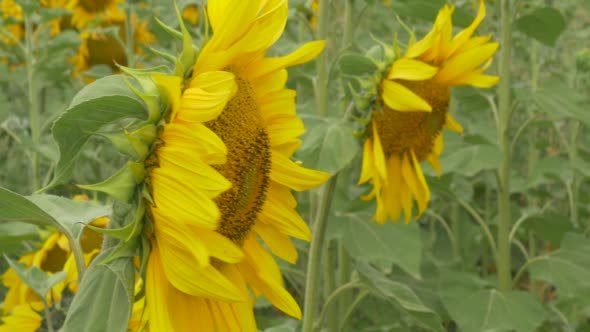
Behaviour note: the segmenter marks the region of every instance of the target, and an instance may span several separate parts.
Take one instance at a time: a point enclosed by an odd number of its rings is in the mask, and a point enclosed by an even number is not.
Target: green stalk
[[[43,300],[44,310],[46,323],[48,332],[54,332],[53,321],[52,315],[49,307],[49,303],[44,299]]]
[[[511,115],[510,84],[511,36],[511,11],[510,0],[500,0],[502,32],[502,42],[500,66],[500,76],[501,80],[499,85],[498,132],[499,145],[502,153],[502,158],[500,166],[497,173],[498,191],[498,228],[497,251],[497,268],[499,289],[504,292],[509,292],[512,287],[510,245],[509,236],[511,224],[510,197],[510,174],[511,156],[509,135],[508,131]]]
[[[570,134],[569,155],[570,164],[572,171],[572,177],[570,193],[569,195],[570,213],[571,222],[576,228],[580,226],[579,220],[578,207],[578,173],[576,169],[575,163],[578,157],[577,144],[580,125],[579,121],[575,121],[572,125],[573,127]]]
[[[27,77],[29,116],[32,147],[30,151],[31,167],[31,188],[33,192],[39,188],[39,160],[37,151],[40,143],[40,117],[37,102],[37,93],[34,78],[34,71],[35,61],[33,45],[33,28],[30,15],[24,15],[25,35],[25,56]]]
[[[318,209],[317,218],[314,223],[312,233],[314,237],[311,243],[309,253],[306,280],[304,306],[303,323],[302,332],[313,332],[314,315],[315,316],[317,304],[317,290],[320,277],[319,273],[321,261],[322,251],[324,241],[327,222],[331,203],[338,176],[337,173],[325,184]]]
[[[325,117],[328,113],[328,64],[328,50],[326,49],[318,58],[316,63],[317,79],[315,88],[316,90],[316,98],[318,114]],[[317,39],[323,40],[327,40],[328,36],[329,10],[329,0],[319,0],[319,4],[317,26]]]
[[[332,241],[326,241],[324,247],[323,277],[324,281],[323,287],[324,299],[324,303],[322,311],[326,313],[327,321],[328,331],[332,332],[336,332],[338,329],[338,318],[335,306],[327,307],[327,301],[330,297],[335,288],[334,257],[332,249]],[[319,322],[321,323],[321,319]]]

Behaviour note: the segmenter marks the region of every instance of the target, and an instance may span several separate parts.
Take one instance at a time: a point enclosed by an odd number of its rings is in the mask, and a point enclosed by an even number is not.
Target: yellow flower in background
[[[63,30],[67,29],[71,27],[70,23],[71,19],[68,15],[67,17],[62,17],[51,20],[49,23],[51,27],[51,33],[50,31],[51,36],[55,36],[59,34]],[[68,0],[41,0],[41,5],[46,8],[63,9],[68,9]]]
[[[125,20],[126,16],[125,12],[119,7],[125,0],[69,0],[68,4],[68,8],[72,10],[71,24],[78,29],[82,29],[87,27],[92,23],[98,23],[120,22]]]
[[[199,13],[198,6],[195,4],[190,4],[186,6],[185,6],[182,12],[182,16],[184,20],[185,20],[189,23],[194,26],[198,23]]]
[[[22,39],[24,35],[24,26],[20,23],[14,23],[12,24],[8,24],[3,28],[11,35],[7,36],[1,33],[0,38],[0,42],[8,46],[15,45],[18,41]],[[0,10],[4,19],[12,19],[18,21],[22,21],[23,15],[21,6],[17,4],[14,0],[2,0],[0,3]]]
[[[293,317],[300,318],[301,312],[296,302],[284,288],[281,273],[272,255],[264,249],[258,238],[262,239],[271,252],[288,262],[294,263],[297,259],[297,252],[288,236],[309,240],[311,235],[307,225],[295,210],[296,202],[289,189],[303,191],[323,183],[329,176],[322,172],[306,169],[289,159],[302,142],[298,138],[304,130],[302,121],[295,114],[294,91],[286,89],[287,67],[307,62],[317,56],[325,46],[323,42],[308,43],[290,55],[273,58],[265,57],[266,52],[282,34],[287,20],[287,0],[247,1],[214,0],[209,2],[208,15],[214,34],[202,50],[193,71],[192,77],[183,91],[181,78],[157,75],[156,80],[167,93],[172,109],[170,120],[164,127],[161,146],[157,148],[150,172],[151,187],[155,205],[151,209],[154,232],[146,279],[146,295],[151,331],[256,331],[252,295],[263,295],[275,306]]]
[[[310,19],[309,17],[309,22],[311,26],[311,27],[316,28],[317,26],[317,17],[319,10],[319,0],[311,0],[310,8],[312,13]]]
[[[453,6],[445,5],[439,12],[432,29],[422,40],[410,44],[405,55],[394,62],[381,84],[378,108],[373,114],[370,134],[364,145],[362,172],[359,183],[372,182],[373,190],[365,199],[377,198],[376,220],[382,224],[389,218],[397,222],[403,210],[406,223],[412,219],[413,201],[417,202],[419,215],[425,210],[430,199],[430,192],[421,168],[421,161],[427,161],[439,175],[441,171],[439,157],[443,149],[442,128],[447,128],[460,134],[463,129],[448,112],[450,100],[450,87],[468,84],[477,87],[492,87],[498,82],[498,77],[483,74],[491,64],[492,58],[498,47],[498,43],[490,42],[491,36],[472,36],[486,15],[484,0],[480,0],[479,11],[473,22],[466,28],[456,35],[452,34],[452,20]]]
[[[42,325],[43,319],[39,312],[43,311],[43,306],[39,301],[34,303],[27,303],[16,306],[12,311],[12,314],[4,317],[0,316],[0,332],[12,332],[16,331],[23,332],[36,332]]]
[[[73,292],[77,291],[78,283],[77,279],[78,275],[74,258],[71,252],[67,238],[62,234],[56,232],[50,235],[39,250],[33,253],[25,254],[18,261],[28,267],[36,267],[48,273],[53,274],[62,271],[67,271],[67,276],[64,280],[53,287],[47,298],[48,303],[59,302],[63,291],[67,286]],[[40,302],[38,296],[21,280],[13,269],[9,268],[2,276],[2,282],[8,289],[2,308],[5,313],[12,311],[17,306],[34,302]],[[102,236],[88,229],[84,229],[81,239],[81,243],[85,260],[87,264],[97,255],[102,243]],[[94,227],[105,227],[108,222],[108,218],[104,217],[96,220],[91,223]]]
[[[93,66],[100,65],[105,65],[110,67],[113,72],[120,72],[116,64],[127,66],[128,62],[125,46],[121,43],[126,41],[126,34],[125,25],[122,21],[113,25],[119,27],[119,41],[115,36],[88,32],[82,32],[81,37],[82,41],[80,45],[77,53],[71,60],[75,66],[74,75],[80,75],[84,71],[89,69]],[[154,42],[155,38],[147,28],[147,21],[140,21],[137,17],[133,16],[132,20],[134,35],[134,48],[135,54],[143,54],[142,47],[150,44]],[[92,81],[92,79],[87,80]]]

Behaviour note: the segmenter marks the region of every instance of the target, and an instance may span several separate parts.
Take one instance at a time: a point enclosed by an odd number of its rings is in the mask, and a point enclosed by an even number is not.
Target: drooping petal
[[[389,79],[399,79],[415,81],[431,79],[437,72],[438,68],[427,64],[421,61],[417,60],[402,58],[403,59],[396,60],[391,68],[387,77]]]
[[[388,80],[384,80],[382,84],[383,92],[383,99],[387,106],[396,111],[422,111],[429,112],[433,109],[425,100],[403,85],[394,81]]]

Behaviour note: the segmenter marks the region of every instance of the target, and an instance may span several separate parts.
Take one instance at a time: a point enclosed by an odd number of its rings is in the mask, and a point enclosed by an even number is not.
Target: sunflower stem
[[[350,267],[351,258],[342,241],[338,241],[338,285],[341,286],[349,282],[351,273],[351,265]],[[351,300],[351,294],[344,294],[339,298],[338,309],[338,317],[344,317],[345,314]],[[339,330],[343,329],[342,321],[340,319],[339,324]]]
[[[510,198],[510,172],[511,156],[509,135],[508,131],[511,115],[510,77],[511,53],[511,26],[512,22],[510,0],[501,0],[500,4],[502,31],[502,44],[500,66],[499,72],[501,79],[498,91],[499,96],[498,119],[498,134],[499,144],[502,154],[502,159],[497,173],[498,189],[498,228],[497,251],[497,273],[499,289],[504,292],[509,292],[512,287],[510,246],[509,236],[511,223]]]
[[[324,260],[323,267],[324,271],[323,275],[324,279],[323,291],[324,295],[324,304],[322,309],[322,313],[325,312],[327,320],[328,331],[332,332],[336,332],[338,328],[337,325],[338,325],[336,307],[332,306],[328,307],[328,303],[327,302],[335,288],[334,262],[334,258],[332,245],[333,241],[327,240],[329,241],[325,241],[324,250]],[[320,318],[317,323],[321,324],[322,320]]]
[[[338,176],[337,173],[325,184],[318,209],[317,217],[313,225],[312,233],[314,237],[311,242],[308,260],[306,279],[304,306],[303,323],[302,332],[313,332],[314,317],[317,305],[317,290],[320,277],[319,269],[321,262],[322,251],[329,212]]]
[[[44,299],[43,298],[43,302],[45,317],[46,323],[48,332],[54,332],[55,330],[53,324],[53,320],[51,312],[49,307],[49,303]]]
[[[39,186],[39,167],[38,150],[40,142],[40,117],[37,102],[37,93],[34,79],[35,71],[35,62],[33,38],[33,27],[30,14],[24,15],[25,37],[25,54],[27,81],[27,88],[29,112],[29,116],[32,146],[30,150],[31,168],[31,188],[34,193]]]

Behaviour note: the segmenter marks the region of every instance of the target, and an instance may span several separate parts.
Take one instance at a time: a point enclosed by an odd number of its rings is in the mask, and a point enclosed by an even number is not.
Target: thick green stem
[[[351,265],[350,267],[351,258],[348,252],[341,241],[338,244],[338,285],[340,286],[344,285],[349,282],[351,274]],[[351,294],[346,293],[342,295],[339,300],[338,307],[338,317],[342,318],[346,312],[352,299]],[[339,321],[341,331],[343,327],[342,320]]]
[[[328,307],[326,302],[336,287],[335,285],[334,262],[334,257],[332,249],[332,241],[326,241],[324,248],[323,278],[324,282],[323,286],[324,300],[324,308],[321,310],[326,312],[328,331],[332,332],[336,332],[338,329],[338,325],[336,307],[334,306]]]
[[[502,154],[502,158],[500,166],[497,173],[498,191],[498,219],[497,262],[498,284],[500,290],[506,292],[510,291],[512,287],[510,245],[509,235],[511,224],[510,197],[510,174],[511,156],[509,134],[508,130],[511,116],[510,80],[511,48],[511,11],[510,0],[500,0],[501,12],[502,36],[501,46],[500,75],[501,80],[498,91],[499,95],[498,122],[498,134],[499,144]]]
[[[570,216],[572,224],[576,227],[580,226],[579,222],[578,205],[578,173],[576,169],[576,163],[578,151],[577,150],[578,132],[579,134],[580,123],[576,121],[572,126],[573,127],[570,134],[569,153],[570,167],[571,165],[572,173],[571,188],[569,192]]]
[[[54,332],[55,330],[53,324],[53,319],[51,311],[49,307],[49,303],[45,300],[43,300],[44,310],[45,318],[48,332]]]
[[[328,113],[328,82],[329,84],[328,75],[328,50],[326,49],[318,58],[316,63],[317,79],[315,88],[316,92],[317,111],[320,116],[326,116]],[[317,39],[324,40],[328,40],[329,12],[329,0],[319,0],[319,9],[317,25]],[[329,44],[325,46],[328,48]]]
[[[344,17],[343,35],[342,42],[342,48],[344,49],[348,47],[353,43],[353,39],[354,25],[353,20],[354,0],[345,0]]]
[[[323,191],[318,209],[317,217],[313,225],[313,229],[312,233],[314,237],[311,243],[309,253],[306,280],[303,321],[302,332],[311,332],[313,329],[314,318],[317,305],[317,293],[318,283],[320,279],[319,270],[321,262],[322,251],[327,223],[331,203],[338,176],[334,175],[325,186]]]
[[[30,123],[31,139],[32,145],[30,150],[31,168],[31,188],[34,193],[39,187],[39,156],[37,152],[39,147],[41,134],[40,131],[40,117],[37,102],[37,94],[34,75],[35,68],[35,64],[33,36],[33,26],[30,15],[28,14],[24,16],[25,34],[25,55],[28,93],[29,119]]]

